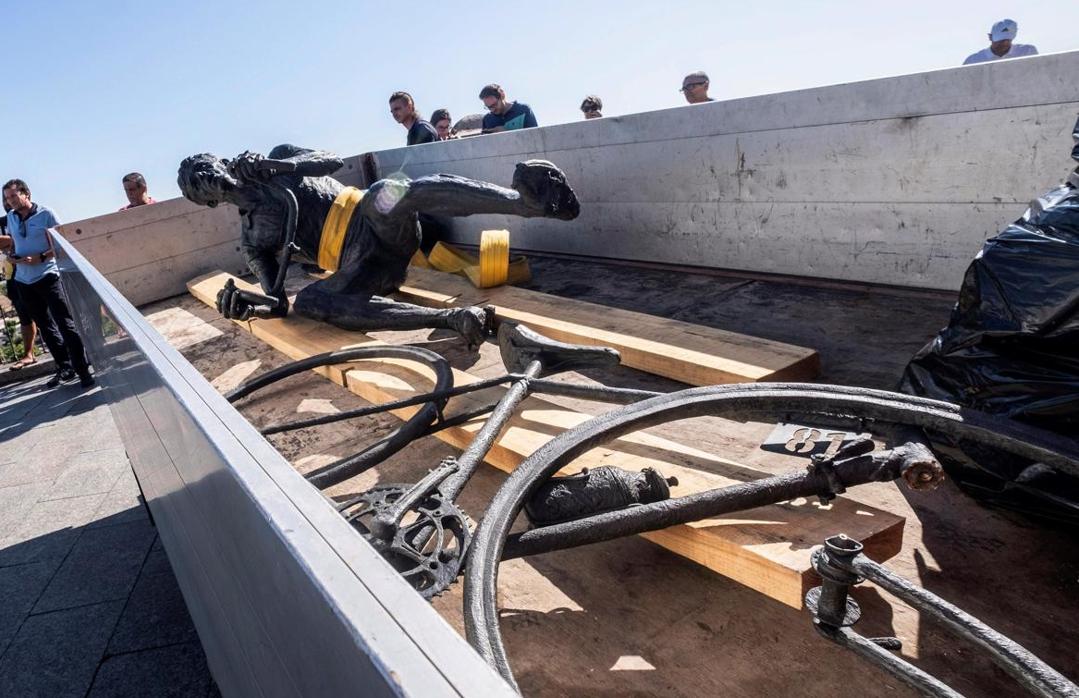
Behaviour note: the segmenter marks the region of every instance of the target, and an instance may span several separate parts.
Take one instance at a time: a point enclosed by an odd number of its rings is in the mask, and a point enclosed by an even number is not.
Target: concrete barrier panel
[[[1079,110],[1079,51],[719,102],[377,152],[382,177],[400,172],[412,177],[447,171],[509,186],[515,162],[531,158],[549,159],[563,168],[582,201],[582,216],[573,223],[483,215],[453,221],[452,239],[474,245],[482,228],[510,228],[515,249],[692,265],[940,289],[957,289],[965,268],[987,238],[1021,215],[1028,201],[1061,180],[1072,167],[1070,134]],[[358,158],[352,158],[342,180],[358,184]]]
[[[63,283],[95,369],[217,683],[225,696],[510,696],[516,694],[337,512],[331,502],[310,484],[61,236],[56,236]]]
[[[455,173],[509,186],[515,162],[530,158],[550,159],[564,169],[582,202],[582,216],[572,223],[478,215],[452,222],[451,239],[475,245],[483,228],[509,228],[514,249],[953,290],[984,240],[1021,215],[1028,201],[1061,180],[1072,166],[1070,133],[1079,109],[1079,51],[683,107],[376,152],[381,176]],[[238,247],[240,220],[233,206],[205,209],[181,199],[66,224],[62,232],[135,305],[182,293],[186,280],[213,269],[246,273]],[[336,176],[346,184],[363,185],[361,156],[354,156]]]
[[[196,205],[181,197],[154,204],[65,224],[58,229],[132,304],[139,305],[186,292],[185,281],[202,273],[222,268],[246,274],[246,266],[239,252],[240,218],[236,209],[230,205],[208,208]]]

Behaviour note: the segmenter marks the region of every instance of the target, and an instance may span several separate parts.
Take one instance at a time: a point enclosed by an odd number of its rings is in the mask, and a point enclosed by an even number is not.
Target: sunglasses
[[[693,83],[685,85],[678,91],[684,92],[693,88],[704,85],[709,84],[704,82],[696,82],[698,83]]]

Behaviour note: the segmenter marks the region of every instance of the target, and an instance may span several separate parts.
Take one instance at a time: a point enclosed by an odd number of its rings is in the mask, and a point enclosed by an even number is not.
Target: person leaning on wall
[[[449,109],[441,108],[434,111],[430,119],[430,123],[435,129],[439,140],[442,141],[448,140],[456,137],[452,130],[452,121]]]
[[[483,87],[479,95],[480,99],[488,112],[483,118],[482,125],[482,133],[488,134],[520,129],[537,127],[538,123],[534,113],[528,105],[517,101],[509,101],[504,90],[501,86],[492,83]]]
[[[123,211],[143,205],[155,204],[156,202],[148,193],[148,189],[146,181],[143,175],[137,172],[132,172],[122,177],[122,185],[129,203],[118,210]]]
[[[603,104],[601,99],[595,95],[588,95],[581,103],[580,108],[586,120],[591,119],[602,118],[602,114]]]
[[[32,201],[29,186],[22,179],[11,179],[2,188],[3,200],[12,209],[7,216],[7,228],[14,247],[14,255],[8,258],[16,265],[15,277],[19,284],[19,293],[51,354],[56,366],[56,373],[46,384],[49,389],[79,377],[82,387],[87,388],[95,384],[81,338],[78,333],[63,290],[49,229],[57,227],[58,221],[51,210]]]
[[[962,65],[968,65],[993,61],[1001,59],[1038,55],[1036,47],[1032,45],[1014,43],[1018,29],[1017,23],[1010,19],[1003,19],[993,25],[988,35],[990,42],[989,46],[967,57]]]
[[[407,129],[406,145],[409,146],[432,142],[439,140],[437,133],[432,125],[418,116],[414,101],[410,93],[399,91],[393,93],[389,99],[389,103],[391,114],[395,121]]]
[[[708,75],[702,71],[698,71],[689,74],[684,77],[680,92],[682,92],[688,104],[697,104],[716,101],[708,96],[708,91],[710,84]]]

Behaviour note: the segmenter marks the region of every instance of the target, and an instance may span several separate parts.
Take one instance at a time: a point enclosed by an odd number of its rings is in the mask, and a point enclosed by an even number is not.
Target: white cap
[[[1017,33],[1017,24],[1014,20],[1008,19],[1003,19],[993,25],[990,36],[992,42],[1004,40],[1014,40]]]

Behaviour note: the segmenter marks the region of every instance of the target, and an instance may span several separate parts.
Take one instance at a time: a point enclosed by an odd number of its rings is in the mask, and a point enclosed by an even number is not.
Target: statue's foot
[[[523,202],[544,216],[567,220],[575,219],[579,215],[580,205],[574,192],[567,182],[564,173],[550,162],[541,160],[530,160],[517,164],[513,179],[512,188],[520,193]]]
[[[481,345],[488,333],[488,310],[472,306],[452,310],[449,319],[450,328],[457,332],[466,340],[470,349]]]

